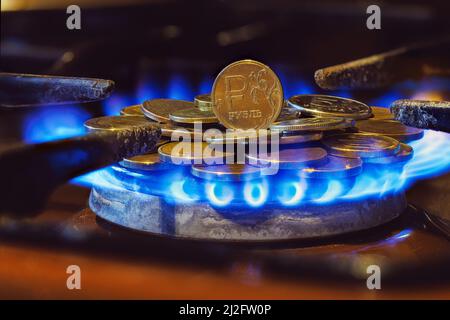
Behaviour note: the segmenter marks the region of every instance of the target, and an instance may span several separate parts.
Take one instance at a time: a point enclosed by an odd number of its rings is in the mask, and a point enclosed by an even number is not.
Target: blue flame
[[[78,106],[74,105],[65,105],[67,106],[45,107],[40,107],[35,111],[34,111],[25,119],[22,130],[23,140],[27,143],[38,143],[77,136],[85,133],[84,122],[90,118],[90,114]]]
[[[126,106],[135,105],[136,103],[135,99],[134,99],[127,95],[119,93],[115,93],[103,101],[103,113],[108,116],[119,115],[121,110]]]
[[[247,204],[252,207],[259,207],[263,205],[266,201],[268,197],[268,185],[264,179],[263,181],[251,182],[245,182],[243,192],[244,198]]]
[[[199,201],[207,201],[216,207],[224,207],[236,203],[242,203],[250,207],[259,207],[269,202],[285,206],[298,206],[308,202],[320,204],[327,203],[337,200],[351,200],[369,197],[378,197],[403,190],[409,187],[417,180],[440,175],[450,170],[450,134],[426,130],[422,139],[410,143],[414,150],[414,156],[404,167],[392,166],[378,166],[372,167],[365,165],[363,172],[351,181],[339,180],[306,181],[293,171],[289,174],[236,184],[219,181],[207,182],[194,178],[184,169],[175,168],[163,173],[140,173],[113,166],[79,177],[71,182],[87,186],[94,183],[102,187],[126,188],[133,191],[160,195],[169,201],[188,203]],[[36,109],[25,121],[23,130],[24,140],[29,143],[49,141],[79,135],[85,132],[83,124],[91,115],[77,105],[50,107]],[[176,74],[170,77],[166,85],[158,86],[149,78],[142,79],[133,95],[116,93],[103,102],[103,109],[106,115],[117,115],[122,108],[153,98],[164,97],[192,100],[195,94],[210,92],[213,78],[206,77],[191,87],[184,76]],[[395,87],[389,92],[369,104],[387,106],[394,100],[407,96],[404,90],[414,91],[418,85],[413,83],[405,83]],[[315,87],[303,79],[291,81],[278,72],[283,83],[286,97],[295,94],[313,92]],[[351,98],[351,91],[341,91],[333,93]],[[421,83],[420,88],[429,88],[428,83]]]

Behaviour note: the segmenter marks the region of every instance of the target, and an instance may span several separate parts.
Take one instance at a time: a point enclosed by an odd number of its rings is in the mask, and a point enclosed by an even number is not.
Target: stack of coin
[[[169,99],[156,99],[148,100],[139,105],[124,108],[121,112],[122,116],[131,117],[137,123],[150,123],[160,127],[164,138],[178,141],[160,145],[158,152],[122,160],[122,165],[132,169],[147,170],[163,170],[174,164],[192,165],[191,173],[196,177],[208,180],[240,181],[259,178],[267,165],[276,164],[282,170],[296,170],[301,177],[307,179],[352,178],[360,173],[363,164],[376,165],[404,164],[413,156],[413,149],[404,142],[422,138],[423,130],[404,126],[393,119],[387,108],[373,107],[352,99],[318,94],[295,95],[285,100],[280,80],[268,66],[254,60],[241,60],[228,65],[216,77],[211,92],[197,95],[193,101]],[[245,144],[245,164],[223,164],[224,159],[238,160],[238,144]],[[268,155],[252,154],[250,150],[260,150],[261,144],[267,144]],[[196,153],[195,143],[186,142],[185,138],[202,142]],[[280,148],[271,148],[276,141]],[[251,148],[252,143],[258,144],[256,149]],[[92,127],[92,120],[86,126]],[[190,150],[181,152],[181,148]]]

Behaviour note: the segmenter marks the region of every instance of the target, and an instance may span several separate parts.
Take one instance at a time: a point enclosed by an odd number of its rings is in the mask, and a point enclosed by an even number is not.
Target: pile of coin
[[[170,99],[154,99],[145,101],[142,105],[126,107],[121,112],[121,116],[89,120],[85,125],[91,130],[101,130],[124,122],[117,120],[125,118],[137,125],[147,122],[160,127],[163,138],[156,152],[123,160],[121,164],[128,168],[142,170],[168,170],[173,165],[192,165],[191,174],[201,179],[235,181],[254,179],[261,177],[268,165],[276,164],[279,170],[295,170],[302,178],[313,179],[344,178],[356,176],[361,172],[363,164],[378,165],[404,164],[413,156],[413,149],[404,142],[421,139],[423,130],[406,127],[392,118],[388,109],[379,107],[370,107],[363,103],[352,99],[316,94],[296,95],[285,100],[280,80],[268,66],[254,60],[243,60],[232,63],[222,70],[215,80],[211,93],[197,95],[192,102]],[[250,152],[251,144],[256,144],[256,150],[269,150],[266,154]],[[236,153],[240,150],[246,153],[243,157]],[[274,143],[280,145],[274,149]]]

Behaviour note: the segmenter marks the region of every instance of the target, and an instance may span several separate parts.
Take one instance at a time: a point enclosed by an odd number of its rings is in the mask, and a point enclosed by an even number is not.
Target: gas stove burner
[[[285,207],[277,207],[267,204],[261,208],[256,209],[249,207],[231,206],[226,208],[216,207],[207,202],[189,203],[171,203],[163,197],[123,189],[94,187],[91,193],[89,203],[92,210],[100,217],[115,224],[136,230],[175,237],[195,239],[253,241],[269,241],[323,237],[367,229],[383,224],[399,216],[407,206],[405,198],[403,193],[392,194],[380,197],[351,201],[338,201],[331,204],[322,204],[306,203],[295,208]]]
[[[90,207],[99,217],[118,225],[140,231],[180,238],[243,241],[269,241],[323,237],[367,229],[388,222],[401,214],[407,205],[403,192],[399,191],[365,197],[351,198],[337,197],[331,201],[326,201],[336,189],[345,194],[355,186],[355,177],[341,179],[340,185],[330,185],[330,181],[325,179],[296,179],[289,178],[292,174],[281,175],[248,181],[210,181],[197,178],[189,174],[189,168],[174,166],[169,170],[149,174],[143,171],[127,169],[120,166],[113,166],[100,172],[93,187],[89,201]]]

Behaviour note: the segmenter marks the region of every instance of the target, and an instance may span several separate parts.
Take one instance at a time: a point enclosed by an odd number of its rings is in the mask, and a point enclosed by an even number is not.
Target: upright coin
[[[274,164],[278,164],[280,169],[296,169],[303,168],[310,165],[323,163],[326,161],[327,153],[324,149],[317,147],[313,147],[311,148],[292,148],[280,150],[276,153],[264,154],[247,154],[246,157],[250,164],[255,165],[266,166]]]
[[[212,111],[212,104],[211,95],[209,94],[199,94],[201,95],[197,95],[194,99],[194,103],[200,110],[205,111]]]
[[[254,129],[267,128],[276,120],[279,115],[284,103],[283,94],[281,83],[275,73],[267,66],[259,62],[251,60],[241,60],[231,64],[222,70],[215,80],[212,91],[213,110],[218,119],[226,128],[235,129]]]
[[[146,126],[151,127],[155,125],[153,124],[144,117],[140,116],[106,116],[104,117],[93,118],[88,120],[83,124],[87,129],[91,131],[108,131],[121,130],[128,129],[134,127],[144,127]]]
[[[361,173],[362,169],[362,162],[360,158],[354,158],[338,157],[329,155],[327,158],[327,162],[323,164],[315,165],[302,169],[301,176],[305,178],[326,179],[335,179],[346,178],[350,177],[355,176]]]
[[[152,99],[144,102],[142,110],[145,116],[155,121],[165,123],[170,121],[169,115],[175,111],[191,109],[195,108],[194,103],[189,101],[170,99]]]
[[[176,110],[171,112],[169,116],[170,120],[174,122],[181,123],[189,123],[189,124],[197,122],[206,123],[217,123],[218,121],[215,115],[212,111],[203,111],[197,108],[189,108],[191,109]]]
[[[129,106],[125,108],[123,108],[120,112],[121,115],[128,116],[144,116],[144,114],[142,110],[142,105],[132,105],[134,106]]]
[[[327,150],[331,155],[354,158],[362,158],[383,157],[393,155],[397,153],[399,149],[399,142],[392,138],[379,135],[373,135],[357,133],[352,133],[348,134],[342,134],[325,137],[321,142],[326,146]]]
[[[370,120],[394,120],[394,115],[391,113],[389,108],[380,107],[376,107],[372,106],[371,108],[373,116]]]
[[[300,110],[302,114],[321,117],[342,117],[357,120],[370,118],[372,114],[370,107],[363,103],[355,100],[333,96],[321,95],[295,95],[288,99],[288,105]]]
[[[262,174],[262,170],[260,168],[247,165],[243,164],[225,164],[221,165],[212,165],[208,166],[202,165],[194,165],[191,169],[191,173],[195,176],[206,180],[221,181],[246,181],[258,178],[260,178]]]
[[[423,129],[406,126],[399,122],[395,120],[367,120],[363,121],[359,121],[356,125],[359,132],[382,135],[391,137],[400,141],[405,142],[421,139],[424,133]]]
[[[337,118],[325,117],[323,118],[306,118],[284,121],[276,122],[271,125],[270,129],[285,132],[304,131],[322,131],[342,129],[352,125],[343,118]]]
[[[201,143],[197,142],[196,143],[184,142],[173,142],[162,145],[158,150],[158,152],[162,161],[179,165],[205,164],[209,165],[214,164],[223,164],[226,157],[234,156],[233,154],[229,154],[213,147],[211,147],[205,142]]]

